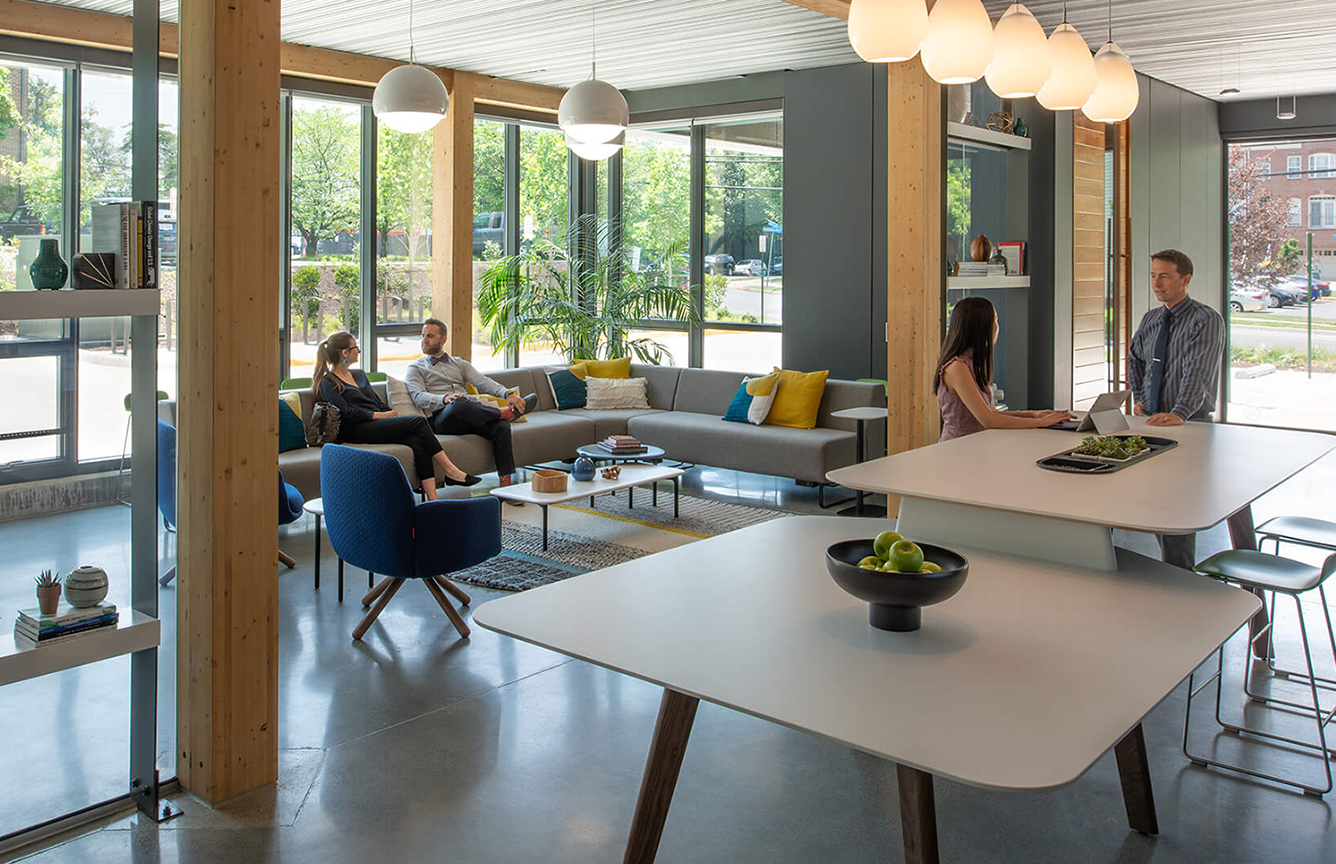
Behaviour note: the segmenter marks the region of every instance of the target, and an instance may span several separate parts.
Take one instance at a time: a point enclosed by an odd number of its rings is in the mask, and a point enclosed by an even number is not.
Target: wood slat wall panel
[[[1104,343],[1104,334],[1102,328],[1096,329],[1090,328],[1082,329],[1078,327],[1075,330],[1073,342],[1074,350],[1086,349],[1096,347],[1103,347]]]
[[[1105,263],[1074,263],[1074,279],[1079,283],[1096,283],[1098,295],[1103,296],[1105,292]],[[1098,251],[1089,247],[1081,247],[1083,252],[1088,255],[1093,252]]]
[[[1073,343],[1073,405],[1079,408],[1088,407],[1088,400],[1102,392],[1107,376],[1105,349],[1105,249],[1104,126],[1090,122],[1078,114],[1074,119],[1073,178],[1073,332],[1083,338]],[[1098,335],[1098,345],[1087,345]],[[1098,388],[1092,393],[1087,392],[1097,384]]]
[[[1105,301],[1102,294],[1098,296],[1082,297],[1074,297],[1073,306],[1073,313],[1074,317],[1085,316],[1087,315],[1098,316],[1102,319],[1105,308]]]

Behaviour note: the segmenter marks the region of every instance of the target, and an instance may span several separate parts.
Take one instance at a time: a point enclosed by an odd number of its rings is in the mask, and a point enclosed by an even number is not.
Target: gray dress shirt
[[[1187,420],[1207,420],[1215,408],[1223,359],[1224,323],[1220,312],[1188,296],[1171,310],[1161,305],[1145,314],[1132,340],[1128,358],[1129,381],[1137,404],[1146,405],[1150,400],[1150,367],[1159,331],[1172,316],[1159,405],[1161,411],[1175,414]]]
[[[426,355],[411,363],[405,375],[405,384],[414,403],[426,414],[430,416],[440,410],[449,396],[463,396],[467,394],[466,384],[472,384],[479,393],[505,398],[514,388],[507,388],[480,372],[469,361],[451,356],[443,352],[436,363],[432,364],[432,358]]]

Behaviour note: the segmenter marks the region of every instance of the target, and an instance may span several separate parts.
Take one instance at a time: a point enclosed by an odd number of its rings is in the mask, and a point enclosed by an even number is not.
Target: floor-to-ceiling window
[[[478,313],[477,295],[483,272],[495,262],[505,256],[512,227],[507,223],[506,210],[507,136],[511,133],[508,124],[478,117],[475,121],[474,138],[474,198],[472,235],[473,321],[472,362],[481,370],[498,370],[510,365],[503,346],[493,344],[489,327],[484,327]]]
[[[520,249],[526,250],[545,243],[560,246],[566,242],[569,218],[569,158],[564,136],[558,129],[521,125],[519,135],[519,193]],[[565,358],[550,344],[538,337],[520,347],[519,361],[522,366],[565,362]]]
[[[765,371],[781,364],[782,279],[783,120],[777,116],[712,122],[706,125],[704,216],[704,313],[705,325],[703,367],[719,369]]]
[[[1234,423],[1336,430],[1336,299],[1331,299],[1329,283],[1336,275],[1336,149],[1336,139],[1296,140],[1230,145],[1228,174],[1229,296],[1227,303],[1230,353],[1225,383],[1225,419]],[[1309,292],[1308,249],[1311,237],[1314,292]]]
[[[377,227],[377,245],[375,257],[377,370],[402,378],[409,364],[420,355],[419,338],[420,323],[432,313],[432,269],[431,230],[433,187],[433,134],[404,134],[377,124],[375,223]]]

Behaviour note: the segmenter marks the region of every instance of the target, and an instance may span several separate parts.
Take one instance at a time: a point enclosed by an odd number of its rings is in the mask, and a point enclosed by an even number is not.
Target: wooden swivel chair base
[[[470,597],[450,580],[442,576],[421,579],[462,638],[469,638],[471,630],[446,595],[446,591],[458,600],[462,606],[470,605]],[[352,633],[354,640],[359,640],[375,621],[406,580],[402,578],[385,577],[365,594],[361,602],[363,608],[372,607]]]

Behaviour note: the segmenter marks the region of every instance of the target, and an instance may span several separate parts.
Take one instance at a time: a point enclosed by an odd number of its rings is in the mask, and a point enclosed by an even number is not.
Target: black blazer
[[[361,369],[352,370],[352,375],[357,384],[356,388],[350,387],[339,381],[331,374],[321,380],[321,393],[324,400],[340,410],[341,422],[355,424],[372,420],[374,412],[383,412],[391,410],[375,393],[365,373]]]

